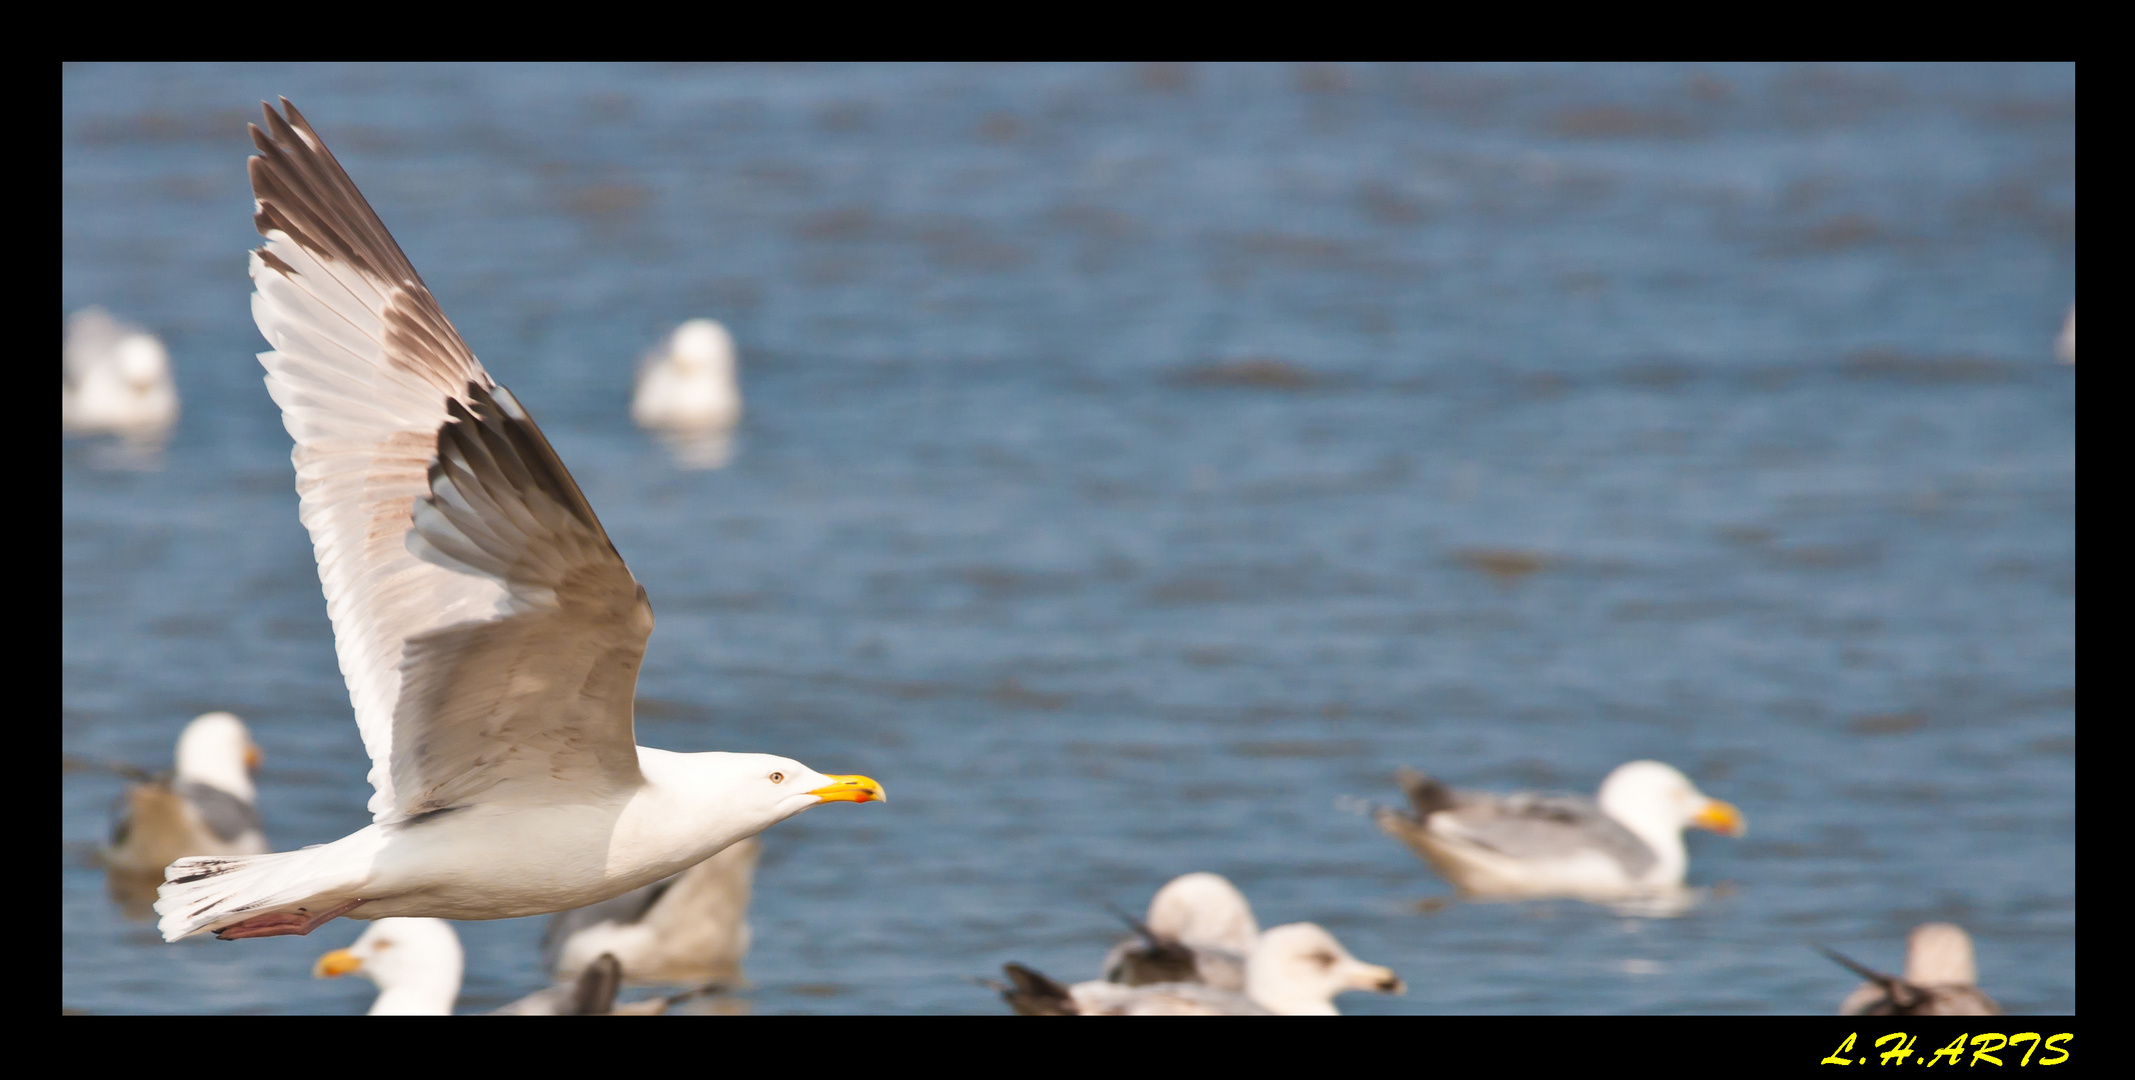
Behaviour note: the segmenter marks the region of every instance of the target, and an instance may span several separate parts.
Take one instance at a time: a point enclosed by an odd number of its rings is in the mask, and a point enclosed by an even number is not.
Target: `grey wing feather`
[[[1455,809],[1439,812],[1453,814],[1466,840],[1523,860],[1571,857],[1585,851],[1598,851],[1616,860],[1634,878],[1646,872],[1658,859],[1645,843],[1591,801],[1580,796],[1520,794],[1500,797],[1480,793],[1460,792]]]
[[[263,831],[262,819],[256,807],[240,798],[213,786],[195,781],[181,780],[172,785],[176,793],[192,804],[212,833],[220,840],[233,841],[249,833]]]
[[[653,623],[649,604],[576,486],[533,421],[502,388],[468,383],[466,404],[451,399],[429,472],[432,498],[415,502],[409,548],[426,560],[506,582],[518,612],[493,621],[458,623],[407,640],[394,728],[393,786],[409,816],[457,805],[509,780],[599,779],[622,787],[639,782],[631,709],[639,663]]]

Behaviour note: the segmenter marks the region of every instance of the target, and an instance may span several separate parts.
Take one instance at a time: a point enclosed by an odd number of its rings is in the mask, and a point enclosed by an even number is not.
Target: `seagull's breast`
[[[650,883],[693,866],[735,842],[755,834],[771,823],[727,808],[722,800],[650,782],[634,794],[620,813],[609,849],[606,872],[613,875],[633,874],[634,881],[626,889]]]
[[[446,810],[414,820],[375,827],[385,834],[364,889],[367,894],[363,916],[373,918],[418,913],[452,919],[507,918],[546,913],[598,902],[665,875],[655,874],[642,880],[621,879],[611,870],[618,822],[628,799],[527,806],[480,804]]]

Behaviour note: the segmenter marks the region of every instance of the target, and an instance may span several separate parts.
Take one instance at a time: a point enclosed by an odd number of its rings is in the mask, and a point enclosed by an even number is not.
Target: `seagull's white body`
[[[152,333],[115,319],[100,309],[91,306],[70,318],[63,347],[62,423],[65,429],[77,432],[113,432],[125,434],[150,434],[167,428],[178,418],[179,402],[165,347]]]
[[[1741,814],[1732,806],[1704,795],[1676,769],[1658,762],[1640,761],[1622,764],[1607,777],[1595,799],[1522,793],[1504,796],[1475,792],[1453,792],[1419,774],[1403,773],[1414,813],[1382,808],[1376,816],[1383,830],[1401,840],[1465,894],[1477,897],[1569,897],[1604,901],[1652,896],[1682,890],[1688,858],[1681,830],[1693,825],[1740,836],[1743,829]]]
[[[741,418],[742,402],[738,383],[736,350],[730,333],[714,319],[694,319],[682,324],[646,359],[640,371],[632,405],[632,416],[642,427],[730,429]]]
[[[371,767],[373,825],[325,846],[246,859],[183,859],[169,867],[156,909],[167,940],[209,930],[230,938],[305,933],[333,917],[510,918],[584,906],[663,878],[814,804],[880,798],[872,779],[821,775],[789,758],[758,754],[677,754],[634,745],[632,708],[637,672],[653,622],[650,605],[565,467],[524,408],[482,368],[361,194],[301,116],[284,100],[287,117],[267,108],[250,167],[263,246],[251,255],[254,319],[274,350],[259,356],[292,437],[301,517],[311,535],[343,672]]]
[[[362,897],[366,901],[353,918],[424,916],[468,920],[522,917],[581,907],[651,883],[702,861],[713,853],[821,801],[801,787],[767,811],[753,798],[720,799],[728,790],[752,796],[764,762],[781,762],[797,784],[813,784],[817,776],[795,761],[751,754],[680,754],[639,747],[645,782],[633,790],[579,801],[551,803],[478,802],[429,820],[376,823],[324,846],[283,854],[310,892],[304,899],[323,907]]]

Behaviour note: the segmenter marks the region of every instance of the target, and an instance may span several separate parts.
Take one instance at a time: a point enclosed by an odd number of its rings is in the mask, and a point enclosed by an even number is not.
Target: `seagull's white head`
[[[1191,945],[1222,947],[1243,955],[1249,954],[1260,931],[1245,896],[1227,879],[1214,873],[1198,872],[1180,876],[1163,886],[1151,900],[1145,923],[1155,933]]]
[[[123,339],[116,347],[116,362],[120,374],[137,389],[147,390],[167,378],[168,364],[165,348],[154,336],[146,334],[133,334]]]
[[[1977,984],[1977,975],[1974,947],[1967,933],[1956,925],[1944,922],[1931,922],[1917,926],[1909,935],[1904,975],[1907,981],[1922,985]]]
[[[1272,928],[1261,934],[1250,955],[1247,971],[1247,994],[1260,1005],[1280,1014],[1334,1014],[1333,997],[1351,989],[1393,994],[1405,993],[1405,984],[1390,969],[1356,960],[1326,929],[1312,923],[1294,923]]]
[[[177,742],[174,768],[179,779],[204,783],[250,802],[256,798],[251,776],[262,760],[261,752],[250,738],[248,729],[239,718],[227,712],[214,712],[199,716],[189,723]]]
[[[716,374],[731,373],[735,363],[735,345],[729,332],[718,322],[708,319],[693,319],[682,324],[674,333],[671,353],[678,367],[691,371],[710,371]]]
[[[1705,796],[1679,770],[1657,761],[1633,761],[1617,767],[1603,782],[1596,801],[1606,813],[1643,834],[1648,830],[1678,834],[1682,828],[1694,826],[1737,838],[1746,832],[1746,824],[1740,811],[1734,805]]]
[[[367,977],[382,991],[370,1014],[450,1014],[463,977],[464,955],[460,941],[448,922],[434,918],[386,918],[373,921],[351,946],[324,954],[314,965],[315,977],[332,978],[354,973]]]
[[[763,792],[778,809],[780,820],[820,803],[886,801],[886,795],[878,782],[866,776],[821,774],[792,759],[770,755],[733,755],[742,758],[755,758]]]
[[[720,847],[761,830],[822,803],[883,801],[886,797],[881,785],[867,776],[822,774],[791,758],[770,754],[715,752],[677,754],[640,747],[640,762],[649,782],[677,793],[672,812],[700,821],[706,828],[705,836]]]

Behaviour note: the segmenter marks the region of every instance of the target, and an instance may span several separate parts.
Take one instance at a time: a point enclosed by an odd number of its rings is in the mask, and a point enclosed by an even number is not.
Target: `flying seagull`
[[[262,246],[250,254],[253,317],[273,350],[259,355],[291,436],[302,520],[311,534],[340,661],[371,767],[373,824],[330,844],[258,857],[188,857],[169,865],[156,908],[167,941],[210,930],[225,939],[305,934],[334,918],[432,917],[473,920],[520,917],[585,906],[668,877],[812,805],[882,799],[883,788],[867,776],[823,775],[788,757],[755,753],[676,753],[634,745],[632,696],[653,617],[649,603],[585,498],[527,410],[475,358],[393,238],[311,126],[286,98],[250,131],[259,153],[248,161]]]

